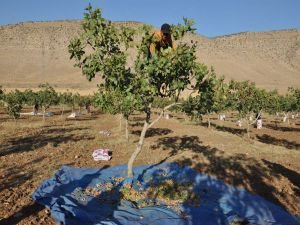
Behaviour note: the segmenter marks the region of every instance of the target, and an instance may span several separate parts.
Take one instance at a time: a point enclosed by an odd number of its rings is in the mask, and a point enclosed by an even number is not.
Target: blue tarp
[[[33,199],[51,210],[51,214],[58,224],[75,225],[103,224],[108,225],[186,225],[194,224],[213,225],[227,225],[236,220],[246,220],[253,225],[300,225],[300,219],[288,213],[280,207],[242,189],[228,185],[217,179],[197,172],[189,167],[182,167],[175,163],[167,163],[153,166],[146,165],[134,168],[134,178],[130,182],[137,183],[138,180],[142,186],[146,188],[151,183],[163,180],[170,179],[180,182],[191,182],[193,185],[193,190],[200,199],[200,206],[193,206],[187,203],[182,203],[181,208],[185,216],[177,214],[172,208],[162,205],[157,205],[140,208],[132,202],[121,200],[117,192],[112,196],[108,197],[106,192],[102,191],[101,195],[95,197],[86,194],[83,190],[90,188],[97,188],[99,183],[113,182],[115,177],[126,177],[127,171],[127,165],[117,166],[103,169],[79,168],[75,168],[64,166],[49,180],[45,180],[33,194]],[[118,189],[128,181],[128,179],[118,184]]]

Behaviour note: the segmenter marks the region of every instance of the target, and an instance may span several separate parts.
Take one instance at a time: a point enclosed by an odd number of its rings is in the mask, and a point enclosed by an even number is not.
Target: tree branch
[[[150,128],[161,119],[165,111],[172,107],[176,105],[181,105],[181,103],[173,103],[169,105],[165,107],[164,107],[159,116],[153,121],[152,122],[148,127],[149,128]]]
[[[262,110],[263,109],[261,109],[258,114],[254,121],[255,122],[253,122],[248,125],[252,125],[256,123],[261,114]]]

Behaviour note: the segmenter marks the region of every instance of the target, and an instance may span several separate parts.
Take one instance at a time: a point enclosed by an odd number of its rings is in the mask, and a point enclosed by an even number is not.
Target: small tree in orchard
[[[299,89],[297,89],[290,87],[289,89],[288,87],[288,91],[285,95],[281,96],[280,97],[280,101],[281,109],[284,114],[284,117],[283,122],[286,122],[286,120],[289,125],[290,123],[290,113],[292,112],[296,112],[299,108]]]
[[[242,121],[244,120],[247,124],[247,134],[249,138],[250,136],[250,124],[253,122],[249,119],[251,118],[251,114],[255,111],[255,96],[256,88],[255,83],[247,81],[238,82],[238,81],[231,80],[229,83],[228,98],[229,105],[231,109],[239,111],[238,112],[239,120]]]
[[[62,108],[61,112],[62,110],[61,115],[65,114],[64,113],[66,105],[67,106],[72,106],[73,104],[72,93],[68,91],[67,92],[61,93],[59,95],[59,102]]]
[[[32,106],[32,111],[35,115],[36,114],[38,109],[39,99],[38,93],[35,92],[30,89],[26,89],[24,92],[25,101],[25,105],[26,103],[27,105]]]
[[[54,88],[48,84],[42,84],[38,86],[40,87],[38,88],[42,88],[38,91],[39,105],[43,108],[43,120],[45,120],[45,114],[47,109],[52,105],[57,105],[59,101],[58,95]]]
[[[138,98],[136,98],[134,94],[127,93],[124,96],[121,92],[117,91],[106,91],[102,89],[104,88],[100,88],[94,99],[94,102],[97,106],[99,108],[104,112],[106,112],[114,115],[117,114],[121,113],[120,126],[120,130],[122,126],[122,118],[126,119],[125,120],[125,136],[127,140],[129,140],[128,123],[129,116],[136,110],[138,110],[141,105]]]
[[[23,107],[24,99],[25,101],[23,93],[18,90],[14,90],[16,91],[12,91],[6,94],[1,94],[4,96],[2,96],[4,103],[5,109],[10,116],[14,118],[15,122],[16,120],[16,119],[20,118],[20,114]]]
[[[125,28],[118,29],[109,21],[103,18],[100,9],[93,10],[91,6],[89,6],[85,15],[83,23],[83,32],[79,37],[72,40],[69,45],[70,56],[76,60],[76,65],[82,69],[82,73],[90,80],[94,78],[96,74],[102,75],[103,81],[101,86],[105,92],[121,93],[123,96],[131,98],[142,104],[137,108],[146,114],[143,128],[136,148],[129,160],[128,165],[128,176],[133,177],[132,167],[134,161],[142,149],[146,132],[150,128],[162,117],[164,111],[177,104],[180,95],[191,83],[191,79],[195,78],[201,80],[204,78],[203,71],[199,70],[199,65],[196,61],[196,43],[185,44],[179,41],[187,32],[194,32],[192,20],[184,19],[184,25],[180,24],[172,27],[172,33],[174,38],[178,41],[178,45],[176,49],[165,49],[158,52],[151,59],[147,58],[149,42],[152,37],[149,29],[144,29],[144,35],[141,42],[137,47],[138,53],[133,67],[128,67],[126,51],[129,46],[129,42],[133,40],[133,32]],[[159,116],[152,121],[152,104],[155,97],[175,99],[171,104],[163,108]]]
[[[79,112],[80,110],[80,105],[81,97],[79,93],[77,92],[72,94],[72,99],[70,103],[72,108],[72,112],[74,112],[76,107],[79,107]]]
[[[198,78],[195,84],[194,88],[196,95],[192,97],[193,91],[189,98],[185,102],[183,109],[185,113],[190,116],[194,119],[202,118],[203,115],[207,115],[208,119],[208,127],[210,127],[210,114],[220,112],[226,109],[226,97],[227,87],[224,82],[224,78],[217,78],[213,68],[209,69],[204,65],[199,65],[198,71],[202,71],[197,74],[203,74],[205,75],[204,79]]]
[[[90,107],[92,103],[92,98],[89,94],[88,96],[80,96],[80,99],[78,104],[80,108],[80,112],[81,112],[81,108],[82,108],[86,109],[89,114],[90,112]]]
[[[295,112],[297,117],[299,116],[300,108],[300,88],[295,88],[291,87],[290,90],[291,93],[294,98],[294,102],[292,107],[294,111]]]
[[[275,114],[279,112],[281,112],[280,97],[280,96],[277,90],[275,90],[268,92],[268,93],[266,101],[266,112],[268,112],[270,114]]]
[[[294,107],[293,107],[298,113],[300,110],[300,88],[291,88],[292,95],[294,96],[295,100]]]

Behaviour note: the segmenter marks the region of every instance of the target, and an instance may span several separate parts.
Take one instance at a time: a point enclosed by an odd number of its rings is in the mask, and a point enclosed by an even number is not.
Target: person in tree
[[[169,24],[165,23],[161,26],[161,27],[160,31],[157,31],[152,34],[152,41],[150,44],[149,49],[149,53],[148,57],[150,58],[152,57],[158,52],[162,49],[166,49],[170,47],[171,48],[175,49],[175,45],[173,42],[171,34],[171,27]]]

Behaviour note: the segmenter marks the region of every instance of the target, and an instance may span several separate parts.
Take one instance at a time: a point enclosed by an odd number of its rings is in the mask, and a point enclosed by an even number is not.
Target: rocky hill
[[[69,60],[69,56],[67,48],[70,39],[77,34],[81,30],[80,21],[58,21],[54,22],[30,22],[11,25],[0,26],[0,85],[6,88],[36,88],[38,84],[47,82],[59,89],[74,89],[79,91],[83,91],[91,92],[96,89],[96,85],[99,80],[99,78],[89,83],[81,74],[81,70],[73,67],[74,62]],[[200,35],[189,35],[186,40],[192,39],[198,42],[198,46],[197,53],[200,61],[210,66],[214,67],[218,75],[224,75],[226,79],[249,80],[256,82],[259,87],[270,89],[276,88],[283,93],[290,86],[300,87],[300,30],[279,30],[281,31],[263,32],[248,32],[211,38],[207,38]],[[122,24],[133,27],[141,26],[143,23],[133,22],[120,22],[115,25]],[[135,52],[131,52],[131,59]]]

